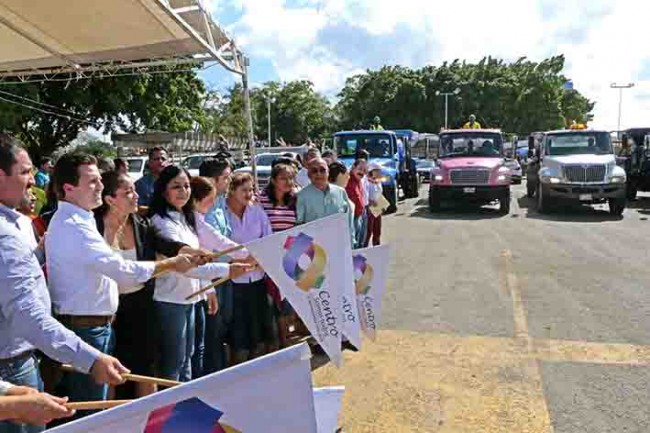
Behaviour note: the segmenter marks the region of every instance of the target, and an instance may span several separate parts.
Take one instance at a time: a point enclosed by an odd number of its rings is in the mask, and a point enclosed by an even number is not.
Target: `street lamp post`
[[[634,87],[634,83],[621,84],[613,83],[610,86],[611,88],[620,90],[619,91],[619,98],[618,111],[618,115],[617,134],[620,133],[621,126],[622,104],[623,89],[628,89]]]
[[[271,138],[271,104],[275,102],[276,101],[272,98],[269,97],[265,100],[267,100],[267,121],[268,119],[267,126],[267,131],[268,143],[269,147],[272,147]]]
[[[460,89],[456,88],[453,92],[443,92],[437,91],[435,92],[436,96],[444,96],[445,100],[445,129],[449,128],[448,127],[448,99],[450,95],[457,95],[460,93]]]

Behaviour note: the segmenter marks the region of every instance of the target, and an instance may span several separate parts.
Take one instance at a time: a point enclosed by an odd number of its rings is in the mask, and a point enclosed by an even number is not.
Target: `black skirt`
[[[263,279],[255,282],[242,284],[233,283],[233,318],[231,326],[232,346],[235,351],[249,350],[254,352],[259,344],[272,344],[275,338],[274,327],[273,311],[267,297],[266,285]]]
[[[116,344],[115,349],[115,356],[134,374],[154,376],[157,351],[157,340],[158,330],[156,313],[154,309],[153,292],[153,285],[148,285],[141,290],[130,294],[120,295],[119,305],[114,326]]]

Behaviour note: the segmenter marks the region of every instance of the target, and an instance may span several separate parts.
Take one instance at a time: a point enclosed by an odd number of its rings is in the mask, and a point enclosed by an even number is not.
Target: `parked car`
[[[511,170],[511,176],[512,184],[521,184],[522,182],[523,170],[519,162],[515,159],[506,159],[505,164],[503,164]]]
[[[147,174],[149,170],[148,163],[148,157],[144,156],[145,157],[131,157],[123,158],[126,162],[128,166],[128,173],[134,182],[138,180],[146,174]]]
[[[191,176],[199,176],[199,168],[202,162],[207,158],[211,157],[214,154],[195,154],[184,158],[181,164],[183,168],[187,169]]]
[[[417,172],[422,182],[430,182],[430,177],[431,169],[433,168],[434,162],[429,160],[421,159],[416,160],[416,166]]]
[[[264,189],[269,183],[273,162],[277,159],[285,157],[290,153],[293,159],[296,159],[296,154],[291,152],[286,152],[284,153],[261,153],[256,156],[256,168],[258,185],[258,189]],[[252,166],[247,166],[236,169],[235,172],[243,172],[252,173]]]

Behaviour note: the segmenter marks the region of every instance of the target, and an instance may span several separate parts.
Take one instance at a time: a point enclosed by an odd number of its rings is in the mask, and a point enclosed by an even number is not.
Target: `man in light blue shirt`
[[[297,195],[296,209],[297,215],[297,224],[301,224],[310,222],[338,213],[346,213],[348,217],[352,245],[354,245],[354,234],[353,213],[350,208],[348,196],[345,190],[338,186],[329,183],[329,171],[326,161],[320,158],[315,158],[310,161],[308,168],[308,172],[311,183],[307,186],[299,191]]]
[[[119,384],[123,382],[120,372],[124,369],[117,359],[101,353],[83,341],[53,318],[50,313],[50,299],[44,276],[28,237],[34,235],[30,227],[26,228],[19,223],[20,215],[14,210],[34,183],[31,160],[19,141],[6,134],[0,134],[0,288],[0,375],[0,379],[19,385],[42,390],[42,384],[34,354],[36,348],[52,358],[64,363],[69,363],[81,371],[90,372],[94,379],[101,383]],[[0,433],[43,431],[42,427],[29,426],[0,421]]]
[[[40,160],[39,169],[35,176],[35,186],[45,191],[50,181],[50,175],[52,168],[52,163],[50,158],[45,157]]]

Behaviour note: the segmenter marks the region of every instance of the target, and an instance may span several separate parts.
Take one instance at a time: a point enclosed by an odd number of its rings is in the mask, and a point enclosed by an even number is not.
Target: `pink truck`
[[[511,170],[506,166],[503,151],[503,136],[500,130],[491,129],[445,130],[439,134],[438,155],[431,171],[429,194],[429,206],[432,213],[440,210],[442,203],[446,201],[453,202],[463,201],[483,205],[498,201],[500,213],[508,215],[510,208],[510,196]]]

